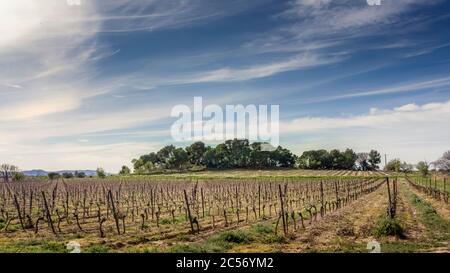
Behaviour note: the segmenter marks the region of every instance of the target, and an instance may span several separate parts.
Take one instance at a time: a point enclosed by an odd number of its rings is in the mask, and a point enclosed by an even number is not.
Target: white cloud
[[[434,127],[438,128],[447,127],[450,132],[450,126],[445,126],[450,118],[450,101],[440,103],[433,103],[420,106],[413,103],[397,107],[391,110],[387,109],[382,110],[374,108],[371,109],[369,114],[365,114],[356,116],[340,117],[306,117],[295,119],[290,122],[285,122],[280,125],[282,132],[309,132],[321,130],[327,130],[358,127],[363,128],[377,128],[382,129],[389,128],[397,130],[413,127],[419,128],[426,127]],[[404,134],[409,134],[406,130]]]
[[[38,98],[34,100],[26,100],[17,103],[12,106],[5,106],[0,109],[0,121],[9,121],[25,119],[35,118],[40,116],[77,109],[81,105],[81,101],[74,96],[69,96],[65,94],[61,94],[61,95],[57,97],[47,98]]]
[[[43,169],[51,171],[53,170],[74,169],[94,169],[97,167],[103,167],[107,172],[117,173],[122,165],[127,165],[131,166],[131,160],[148,151],[153,151],[161,148],[161,143],[155,143],[121,142],[112,144],[86,143],[64,143],[41,145],[12,145],[11,149],[15,150],[14,154],[8,157],[9,162],[20,162],[19,167],[22,169]]]
[[[93,14],[93,8],[88,1],[81,6],[71,7],[64,1],[43,0],[39,1],[17,0],[15,1],[1,1],[0,6],[0,30],[2,34],[0,38],[0,82],[7,83],[0,86],[0,117],[1,121],[35,118],[39,116],[69,111],[79,107],[83,98],[88,96],[85,81],[93,71],[93,67],[89,64],[89,60],[97,55],[98,46],[93,42],[93,38],[97,32],[99,27],[97,23],[88,24],[81,19]]]
[[[289,142],[299,154],[304,150],[322,148],[330,149],[335,148],[343,149],[349,147],[361,152],[375,148],[391,157],[400,157],[404,160],[414,162],[425,159],[436,160],[442,152],[449,149],[450,145],[450,123],[450,101],[419,105],[412,103],[390,109],[371,109],[369,113],[355,116],[335,117],[304,117],[289,121],[280,122],[281,134],[289,139],[295,135],[295,140]]]

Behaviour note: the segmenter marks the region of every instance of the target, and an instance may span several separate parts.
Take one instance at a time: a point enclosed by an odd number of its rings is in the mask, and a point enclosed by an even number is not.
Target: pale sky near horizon
[[[184,142],[177,143],[170,137],[170,127],[176,119],[169,115],[176,104],[192,105],[195,96],[201,96],[206,104],[270,104],[280,105],[280,144],[297,154],[310,149],[351,148],[358,152],[376,149],[387,156],[413,163],[422,160],[434,161],[450,147],[450,2],[442,0],[382,0],[381,6],[368,6],[366,0],[239,0],[218,1],[196,0],[80,0],[80,5],[68,5],[67,0],[16,0],[0,2],[0,163],[14,164],[25,170],[93,169],[100,166],[113,173],[137,156],[157,150],[167,144],[186,146]]]

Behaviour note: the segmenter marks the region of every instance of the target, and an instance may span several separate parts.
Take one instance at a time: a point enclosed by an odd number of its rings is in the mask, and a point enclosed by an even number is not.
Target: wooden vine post
[[[285,236],[287,235],[286,222],[284,210],[283,194],[282,191],[280,183],[279,186],[279,193],[281,208],[281,216],[283,225],[283,229]]]
[[[259,183],[258,188],[258,216],[260,219],[261,215],[261,186]]]
[[[44,204],[46,211],[46,216],[51,228],[53,233],[56,234],[56,233],[53,223],[50,213],[50,212],[47,202],[46,197],[44,191],[42,191],[42,195],[44,203]]]
[[[204,219],[205,217],[205,203],[203,191],[203,187],[202,186],[201,191],[202,207],[202,215]]]
[[[338,186],[337,181],[334,181],[335,190],[336,202],[336,208],[339,208],[340,204],[339,203],[339,199]]]
[[[388,211],[388,215],[391,219],[395,217],[393,216],[392,211],[392,200],[390,188],[389,178],[387,177],[386,179],[386,183],[388,191],[388,196],[389,204]]]
[[[113,197],[111,190],[108,190],[108,195],[110,200],[112,211],[113,209],[113,215],[115,222],[118,233],[120,236],[120,227],[119,223],[118,214],[116,210],[114,202]]]
[[[185,189],[184,191],[184,197],[186,205],[187,213],[188,211],[188,216],[191,228],[192,233],[194,233],[194,229],[192,216],[190,210],[187,194]]]
[[[22,229],[24,230],[25,229],[24,226],[22,217],[19,203],[18,203],[16,194],[14,194],[14,201],[16,209],[17,209],[18,215]]]
[[[321,179],[320,184],[320,198],[321,206],[320,210],[321,216],[322,218],[324,214],[324,196],[323,183]]]

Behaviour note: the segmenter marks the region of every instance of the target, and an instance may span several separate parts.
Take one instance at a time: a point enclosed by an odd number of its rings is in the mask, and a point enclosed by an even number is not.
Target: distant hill
[[[47,173],[53,172],[61,174],[66,173],[70,173],[74,174],[76,172],[82,172],[86,174],[88,176],[92,176],[96,175],[96,171],[94,170],[66,170],[52,171],[48,171],[37,169],[39,170],[30,170],[22,171],[23,174],[27,176],[46,176],[49,174]]]
[[[48,173],[46,171],[42,170],[29,170],[25,171],[22,171],[23,174],[27,176],[46,176]]]

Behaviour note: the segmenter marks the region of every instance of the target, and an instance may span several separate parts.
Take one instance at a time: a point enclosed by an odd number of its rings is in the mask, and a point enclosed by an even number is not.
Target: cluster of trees
[[[149,172],[160,169],[184,169],[199,166],[214,169],[249,168],[287,168],[295,166],[296,156],[286,149],[280,146],[276,148],[267,143],[257,142],[250,144],[247,139],[233,139],[225,142],[214,147],[207,146],[202,142],[196,142],[184,149],[176,147],[172,145],[166,146],[157,152],[144,155],[137,159],[133,159],[132,163],[134,168],[134,172],[140,174]],[[122,169],[120,173],[129,173],[125,165]]]
[[[306,151],[299,157],[297,161],[299,168],[306,169],[320,170],[323,169],[354,169],[357,157],[356,153],[352,149],[348,149],[342,152],[338,150],[333,150],[329,151],[321,149],[322,150],[316,150]]]
[[[400,159],[393,159],[385,166],[385,170],[389,171],[404,172],[406,173],[414,170],[414,168],[423,176],[425,177],[429,175],[431,166],[434,166],[434,169],[440,171],[450,171],[450,151],[447,151],[442,155],[443,156],[434,162],[430,163],[426,161],[422,161],[418,162],[415,166],[411,164],[407,164],[406,162],[401,162]]]
[[[381,156],[376,150],[372,150],[368,153],[356,153],[351,149],[346,149],[344,152],[336,149],[329,151],[321,149],[322,150],[316,150],[306,151],[297,159],[298,167],[303,169],[324,170],[336,169],[347,170],[353,170],[357,169],[366,171],[369,170],[378,170],[381,160]]]
[[[15,181],[19,181],[25,178],[25,175],[18,170],[20,169],[16,166],[8,164],[4,164],[0,165],[0,177],[1,179],[2,177],[4,182],[9,182],[10,180]]]
[[[254,169],[287,168],[297,167],[305,169],[325,170],[328,169],[341,169],[352,170],[356,169],[365,170],[377,170],[381,161],[381,156],[377,151],[373,150],[368,153],[356,153],[350,149],[346,149],[345,151],[335,150],[328,151],[324,150],[317,150],[305,151],[299,158],[288,150],[280,146],[276,148],[267,143],[261,142],[255,142],[250,144],[247,139],[233,139],[225,142],[214,147],[207,146],[202,142],[196,142],[184,149],[176,147],[172,145],[166,146],[157,152],[153,152],[142,156],[132,161],[134,173],[143,174],[157,170],[168,169],[185,169],[199,166],[210,169],[220,169],[243,168]],[[124,165],[118,174],[128,174],[132,171]]]
[[[73,173],[69,172],[65,172],[61,174],[59,174],[61,173],[51,172],[46,175],[48,176],[50,180],[58,179],[62,177],[65,179],[78,178],[85,178],[86,176],[87,175],[83,172],[80,172],[76,171]]]
[[[410,164],[407,163],[403,161],[403,162],[399,159],[393,159],[387,163],[384,169],[387,171],[401,172],[408,173],[413,171],[414,167],[414,165]]]

